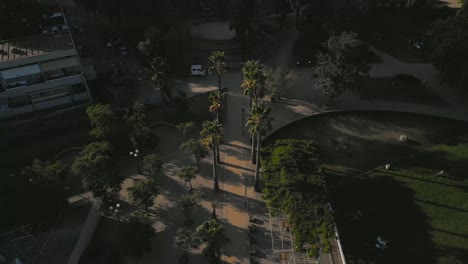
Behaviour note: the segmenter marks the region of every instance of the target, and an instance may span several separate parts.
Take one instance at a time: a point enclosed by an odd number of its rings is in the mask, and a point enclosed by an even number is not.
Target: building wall
[[[75,51],[65,50],[37,56],[19,59],[12,61],[0,62],[0,119],[20,115],[51,108],[57,108],[71,106],[89,101],[89,96],[86,87],[86,80],[79,66],[79,61]]]

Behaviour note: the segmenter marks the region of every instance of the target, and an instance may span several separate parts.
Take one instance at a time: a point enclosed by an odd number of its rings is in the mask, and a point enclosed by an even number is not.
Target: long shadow
[[[425,179],[403,175],[389,172],[390,171],[382,171],[382,173],[390,175],[397,177],[407,178],[408,179],[420,181],[435,184],[442,185],[450,187],[459,188],[460,188],[466,191],[467,187],[458,185],[444,183],[442,182]]]
[[[438,203],[431,202],[429,201],[425,201],[420,199],[414,198],[415,201],[428,204],[435,206],[441,207],[452,210],[458,211],[464,213],[468,213],[468,210],[463,209],[450,206],[445,205]]]
[[[434,246],[425,223],[425,216],[413,202],[414,191],[401,185],[393,179],[382,177],[369,179],[361,179],[350,182],[345,186],[341,186],[334,190],[331,196],[335,212],[335,218],[339,228],[345,254],[351,256],[360,261],[375,263],[435,263]],[[390,247],[380,255],[375,246],[378,235],[391,240]],[[362,211],[362,217],[357,220],[353,220],[346,217],[346,212],[355,211]]]
[[[236,145],[228,143],[225,143],[224,145],[234,148],[245,151],[248,151],[250,154],[251,149],[247,147]]]
[[[256,170],[249,169],[242,166],[238,166],[238,165],[231,164],[221,161],[220,164],[221,165],[225,166],[239,169],[254,173],[255,171]]]
[[[430,228],[430,230],[434,230],[435,231],[444,233],[459,237],[463,238],[468,239],[468,235],[466,235],[460,234],[445,230],[434,228]]]

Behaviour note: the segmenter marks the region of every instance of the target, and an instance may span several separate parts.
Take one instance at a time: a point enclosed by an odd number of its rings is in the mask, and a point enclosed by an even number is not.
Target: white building
[[[30,114],[50,113],[72,107],[89,104],[91,97],[87,84],[79,63],[79,56],[73,45],[69,32],[45,34],[24,38],[5,41],[0,41],[0,119],[12,117],[24,116]]]

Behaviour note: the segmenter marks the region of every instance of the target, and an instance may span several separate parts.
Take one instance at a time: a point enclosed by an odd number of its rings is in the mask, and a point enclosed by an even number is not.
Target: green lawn
[[[337,206],[345,243],[352,248],[353,255],[348,255],[351,263],[360,263],[365,260],[380,263],[436,263],[468,263],[468,179],[466,174],[468,163],[468,143],[459,143],[450,145],[437,145],[411,159],[404,160],[396,164],[388,171],[384,169],[376,170],[368,175],[336,190],[334,199]],[[388,237],[392,242],[391,246],[378,257],[374,245],[377,236],[381,235]],[[358,220],[351,220],[343,215],[357,209],[362,212],[362,217]],[[349,199],[353,188],[359,188],[359,192],[354,192],[353,198]],[[435,175],[444,169],[444,176]]]

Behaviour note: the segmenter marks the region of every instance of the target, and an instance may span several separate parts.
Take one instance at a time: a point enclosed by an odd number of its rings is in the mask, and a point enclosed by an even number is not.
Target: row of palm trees
[[[244,95],[248,96],[250,100],[249,104],[250,108],[249,112],[249,116],[246,124],[249,128],[252,143],[251,158],[252,163],[256,164],[255,177],[255,189],[258,189],[259,185],[260,153],[262,137],[271,129],[272,116],[271,118],[271,110],[262,100],[264,93],[264,88],[267,77],[264,71],[264,65],[258,61],[248,60],[242,69],[244,78],[241,85]],[[203,128],[201,132],[202,140],[202,145],[213,152],[213,167],[214,189],[219,190],[218,180],[216,166],[220,162],[219,153],[219,146],[222,142],[223,134],[223,129],[220,120],[220,114],[224,107],[223,102],[225,94],[221,92],[221,74],[227,71],[227,66],[225,62],[224,52],[220,51],[214,51],[209,58],[211,65],[209,72],[218,74],[218,90],[211,93],[209,99],[211,104],[209,110],[215,114],[217,119],[203,123]]]

